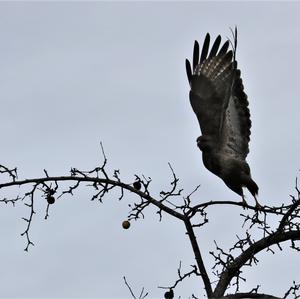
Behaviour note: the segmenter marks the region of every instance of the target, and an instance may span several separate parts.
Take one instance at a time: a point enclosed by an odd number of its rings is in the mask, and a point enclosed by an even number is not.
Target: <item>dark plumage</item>
[[[202,134],[197,140],[197,144],[202,153],[203,162],[206,168],[222,179],[229,188],[241,196],[246,204],[242,187],[246,187],[254,197],[258,207],[260,206],[256,198],[258,191],[258,187],[251,177],[250,168],[246,160],[249,149],[248,145],[250,138],[250,133],[251,124],[247,96],[245,93],[240,71],[237,67],[235,56],[237,41],[237,31],[235,28],[233,50],[228,50],[229,46],[228,40],[223,44],[220,50],[221,40],[220,35],[216,38],[209,53],[210,37],[209,33],[206,35],[200,56],[199,44],[195,40],[193,58],[193,69],[188,59],[186,65],[187,76],[191,87],[190,94],[190,101],[199,123]]]

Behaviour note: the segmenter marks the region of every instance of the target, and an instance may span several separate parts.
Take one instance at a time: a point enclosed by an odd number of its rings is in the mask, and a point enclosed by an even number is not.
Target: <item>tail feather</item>
[[[251,178],[250,179],[247,183],[246,186],[249,191],[252,195],[254,197],[256,197],[258,194],[259,187],[257,185]]]

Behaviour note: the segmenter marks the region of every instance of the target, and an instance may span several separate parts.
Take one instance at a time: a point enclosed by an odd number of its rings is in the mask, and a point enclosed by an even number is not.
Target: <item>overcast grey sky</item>
[[[202,43],[205,34],[230,36],[229,27],[238,26],[239,33],[237,58],[249,99],[253,126],[248,160],[252,170],[252,175],[260,187],[259,200],[262,204],[278,205],[289,200],[300,165],[299,152],[299,99],[300,3],[179,2],[175,3],[88,3],[72,2],[33,3],[0,2],[0,87],[1,109],[1,164],[18,167],[20,178],[42,176],[45,167],[51,175],[66,175],[71,167],[91,169],[101,162],[99,142],[103,142],[111,169],[120,169],[124,181],[131,182],[136,174],[145,174],[153,179],[153,195],[169,185],[170,175],[167,163],[171,162],[187,195],[200,183],[200,191],[194,199],[195,203],[210,200],[241,200],[223,182],[204,168],[195,140],[200,134],[197,121],[188,101],[189,88],[185,74],[184,61],[186,57],[191,58],[194,39]],[[121,204],[113,193],[102,205],[89,201],[89,193],[82,189],[72,198],[66,198],[53,205],[48,221],[43,220],[46,205],[43,199],[38,203],[31,233],[35,246],[27,253],[23,252],[26,240],[19,235],[26,227],[21,219],[29,211],[21,205],[14,208],[3,205],[0,210],[0,298],[73,297],[121,298],[130,297],[121,277],[125,275],[136,291],[144,286],[152,298],[162,298],[162,292],[156,286],[173,284],[180,259],[186,269],[193,263],[193,255],[181,224],[167,216],[160,224],[154,210],[149,209],[145,220],[133,224],[129,231],[122,230],[121,223],[127,217],[129,194]],[[261,283],[263,291],[281,295],[299,276],[300,258],[286,247],[283,253],[262,255],[258,266],[245,271],[247,279],[241,290],[249,290]],[[200,231],[199,239],[209,270],[213,262],[207,251],[214,249],[213,239],[228,248],[234,240],[240,224],[239,209],[223,209],[211,215],[210,226]],[[193,293],[200,296],[202,288],[198,281],[192,279],[177,289],[176,295],[186,298]]]

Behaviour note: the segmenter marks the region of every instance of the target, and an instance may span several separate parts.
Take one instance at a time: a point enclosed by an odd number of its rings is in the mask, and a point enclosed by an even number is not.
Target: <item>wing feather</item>
[[[186,71],[189,83],[191,82],[192,78],[192,72],[190,63],[188,59],[186,59]]]
[[[199,62],[199,44],[196,40],[194,44],[193,59],[193,70],[195,69]]]
[[[200,60],[200,65],[206,58],[208,53],[210,40],[210,36],[209,33],[207,33],[203,44]]]
[[[219,53],[219,55],[223,55],[226,54],[227,51],[229,46],[229,41],[227,40],[223,45],[220,50]]]
[[[219,34],[215,41],[210,52],[209,57],[210,58],[216,56],[218,50],[221,42],[221,37]]]

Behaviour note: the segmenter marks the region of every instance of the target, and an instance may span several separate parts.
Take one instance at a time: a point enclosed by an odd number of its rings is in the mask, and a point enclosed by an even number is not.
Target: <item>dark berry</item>
[[[124,220],[126,221],[123,221],[122,226],[124,229],[128,229],[130,226],[130,222],[128,220]]]
[[[165,299],[173,299],[174,297],[174,293],[172,289],[171,289],[164,294]]]
[[[140,190],[142,186],[141,187],[141,182],[140,181],[136,181],[133,183],[133,187],[137,190]]]
[[[55,198],[52,196],[47,196],[47,200],[48,204],[54,204],[55,202]]]

